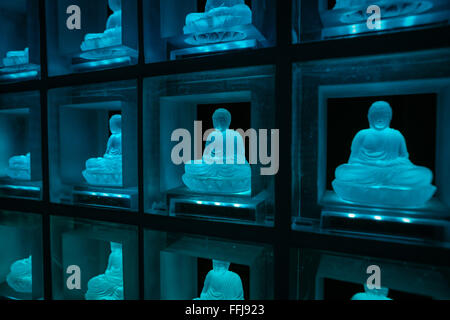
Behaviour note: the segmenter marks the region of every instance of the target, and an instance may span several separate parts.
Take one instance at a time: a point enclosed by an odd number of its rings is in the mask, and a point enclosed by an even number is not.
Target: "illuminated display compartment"
[[[275,12],[276,0],[246,0],[236,7],[229,7],[234,5],[239,1],[223,1],[220,7],[215,7],[214,1],[207,0],[171,0],[167,1],[151,0],[144,2],[144,16],[144,20],[145,40],[145,54],[147,63],[168,60],[174,60],[193,57],[273,46],[275,42]]]
[[[273,255],[271,247],[245,243],[232,242],[226,240],[160,232],[145,230],[145,299],[154,300],[190,300],[194,299],[207,300],[266,300],[273,299]],[[228,271],[222,273],[213,271],[213,260],[217,262],[225,262],[230,263]]]
[[[399,1],[387,0],[369,1],[333,0],[305,1],[294,0],[293,25],[294,42],[306,41],[340,37],[357,36],[375,34],[382,32],[390,32],[410,28],[416,28],[448,24],[450,13],[450,3],[445,0],[405,0]],[[376,12],[372,10],[367,13],[369,7],[374,5],[379,6],[381,18],[378,26],[371,18]]]
[[[34,199],[41,199],[42,177],[41,158],[40,99],[39,92],[19,92],[21,93],[7,94],[0,95],[0,197],[8,197]]]
[[[50,179],[51,201],[57,203],[76,204],[118,208],[136,211],[138,202],[137,179],[137,134],[136,81],[124,81],[87,86],[65,88],[52,90],[49,94],[49,128],[50,168]]]
[[[450,269],[446,267],[439,267],[364,256],[349,255],[305,249],[296,249],[291,251],[294,260],[293,271],[295,278],[293,285],[291,298],[301,300],[386,300],[386,297],[395,301],[410,300],[448,300],[450,296],[450,291],[448,284],[450,277]],[[367,284],[376,284],[376,276],[379,275],[381,289],[377,292],[369,290],[365,292]]]
[[[0,28],[2,31],[2,37],[0,41],[0,82],[13,82],[34,79],[40,77],[40,46],[38,6],[38,2],[33,0],[21,0],[19,1],[3,1],[0,5]]]
[[[277,136],[270,131],[274,128],[274,83],[272,67],[260,67],[187,74],[146,79],[144,86],[144,152],[144,187],[146,212],[150,213],[197,218],[215,219],[246,223],[273,224],[273,185],[274,175],[261,175],[262,169],[276,169],[276,158],[270,163],[262,166],[261,161],[262,144],[270,150],[270,141]],[[214,125],[212,119],[217,111],[224,108],[228,110],[231,121],[230,129],[236,130],[240,128],[245,132],[254,128],[255,157],[249,156],[250,144],[247,136],[244,142],[246,161],[251,163],[239,166],[238,164],[206,165],[197,167],[189,161],[204,159],[208,153],[205,143],[199,141],[206,131]],[[181,141],[187,142],[186,153],[176,151]],[[191,143],[176,136],[180,133],[190,135]],[[266,134],[269,146],[266,145],[260,130],[267,129]],[[177,159],[177,155],[183,155],[182,159]],[[256,153],[259,147],[259,160]],[[275,157],[276,151],[271,154]]]
[[[43,277],[42,244],[41,217],[38,215],[2,211],[0,214],[0,240],[7,245],[3,246],[0,255],[0,300],[4,299],[9,300],[35,300],[43,298]]]
[[[49,75],[53,76],[72,73],[114,68],[136,64],[138,59],[137,5],[137,0],[124,1],[120,0],[101,0],[97,1],[81,0],[75,2],[66,0],[58,1],[50,1],[46,1]],[[82,18],[77,20],[78,12]],[[80,13],[77,8],[72,6],[78,6]]]
[[[311,218],[320,220],[322,227],[338,231],[367,233],[402,237],[448,241],[450,212],[449,173],[448,169],[450,132],[447,125],[449,113],[448,104],[450,85],[448,63],[448,50],[432,51],[365,58],[334,60],[298,65],[294,72],[294,87],[302,87],[301,91],[294,93],[294,103],[298,108],[294,113],[294,141],[301,139],[302,149],[294,145],[294,153],[299,155],[298,161],[294,162],[294,171],[299,182],[296,186],[300,195],[297,214],[294,218],[294,227]],[[387,101],[392,107],[392,117],[391,128],[397,129],[405,137],[410,160],[417,166],[429,168],[434,177],[432,183],[437,189],[432,200],[420,205],[413,204],[418,196],[411,197],[413,187],[399,187],[402,182],[406,184],[419,176],[405,175],[389,188],[378,188],[375,183],[371,191],[363,196],[368,197],[386,192],[385,203],[359,202],[344,200],[334,192],[336,180],[335,170],[349,161],[350,147],[358,131],[368,128],[368,111],[373,103],[382,100]],[[393,174],[407,173],[417,168],[407,164],[384,176],[386,181]],[[363,184],[367,176],[358,176],[355,185]],[[313,132],[308,136],[298,137],[300,125],[303,132]],[[353,142],[353,150],[359,150],[358,145]],[[300,179],[300,166],[303,173]],[[391,150],[385,154],[393,154]],[[371,171],[370,166],[365,173]]]
[[[52,278],[53,288],[53,300],[138,300],[138,286],[137,231],[136,227],[96,222],[86,220],[56,217],[51,217]]]

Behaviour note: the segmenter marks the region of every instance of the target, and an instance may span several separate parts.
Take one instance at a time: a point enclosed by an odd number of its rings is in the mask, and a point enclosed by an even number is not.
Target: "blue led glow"
[[[352,214],[348,214],[348,217],[351,218],[355,218],[356,216],[357,215],[350,213]]]
[[[10,185],[6,185],[1,187],[17,190],[32,191],[40,191],[40,189],[39,187],[27,186],[22,186]]]
[[[129,195],[120,194],[108,193],[92,192],[88,192],[89,195],[97,197],[98,196],[110,198],[120,198],[129,199],[132,197]]]
[[[407,218],[402,218],[402,221],[405,223],[411,223],[412,222],[411,219]]]
[[[123,57],[120,57],[95,61],[86,62],[82,63],[76,65],[77,68],[95,68],[121,64],[130,63],[131,61],[131,57],[127,56]]]
[[[384,219],[380,216],[374,216],[374,219],[378,221],[380,221]]]
[[[39,72],[34,70],[32,71],[27,71],[15,73],[0,75],[0,80],[14,80],[21,79],[32,78],[37,77],[38,73]]]

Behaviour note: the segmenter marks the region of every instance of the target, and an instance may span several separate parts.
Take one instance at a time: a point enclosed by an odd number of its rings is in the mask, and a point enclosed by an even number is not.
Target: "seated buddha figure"
[[[369,289],[365,283],[364,287],[366,292],[362,293],[358,293],[354,295],[351,299],[352,300],[367,300],[371,301],[380,300],[393,300],[388,297],[389,289],[387,288],[373,289]]]
[[[113,115],[110,120],[110,130],[112,134],[108,140],[106,152],[102,158],[92,158],[86,161],[86,170],[83,171],[83,176],[90,185],[99,186],[107,186],[118,187],[122,186],[122,140],[121,119],[121,115]]]
[[[362,130],[354,138],[351,149],[351,155],[348,163],[338,167],[335,172],[336,178],[333,182],[333,188],[342,199],[356,203],[388,207],[414,207],[421,206],[432,197],[437,188],[431,184],[433,177],[432,172],[427,168],[414,165],[409,159],[406,142],[402,134],[398,131],[389,127],[392,117],[392,110],[388,102],[380,101],[373,104],[370,108],[368,116],[370,128]]]
[[[250,8],[245,4],[244,0],[207,0],[204,13],[192,13],[186,16],[186,24],[184,28],[184,34],[194,34],[185,41],[189,44],[194,45],[209,44],[229,41],[244,40],[247,36],[245,33],[239,30],[239,26],[247,25],[252,23],[252,13]]]
[[[6,173],[9,178],[16,180],[27,181],[31,180],[30,154],[31,153],[27,153],[27,155],[23,156],[14,156],[9,159],[9,166],[7,169]]]
[[[118,243],[110,242],[111,249],[111,253],[108,260],[108,264],[105,273],[92,278],[88,281],[88,289],[85,295],[86,300],[124,300],[123,283],[123,268],[122,249],[122,245]]]
[[[32,293],[32,255],[27,258],[22,260],[19,260],[13,263],[10,268],[10,273],[7,275],[6,280],[9,286],[15,291],[21,293]]]
[[[87,34],[81,46],[81,50],[85,51],[108,47],[117,46],[122,44],[122,19],[121,0],[108,0],[109,7],[114,13],[108,18],[106,26],[106,30],[102,33]]]
[[[213,269],[206,276],[203,289],[200,298],[194,300],[244,300],[244,293],[241,279],[237,274],[229,270],[230,263],[228,262],[213,260]]]
[[[381,0],[374,2],[371,0],[336,0],[336,4],[332,10],[346,10],[347,12],[341,16],[341,22],[348,23],[365,22],[371,13],[367,14],[367,9],[372,5],[377,5],[380,9],[383,18],[390,18],[403,16],[422,13],[429,10],[433,7],[432,1],[426,0]]]
[[[29,48],[25,48],[25,50],[21,51],[11,51],[7,52],[6,56],[3,60],[3,65],[6,67],[11,67],[20,65],[24,65],[29,63]]]
[[[245,150],[243,138],[238,132],[229,129],[231,122],[231,114],[225,109],[217,109],[213,115],[213,124],[215,129],[208,137],[202,160],[196,160],[186,163],[185,168],[185,173],[182,178],[188,188],[197,192],[222,193],[224,194],[246,192],[251,190],[251,168],[245,157]]]

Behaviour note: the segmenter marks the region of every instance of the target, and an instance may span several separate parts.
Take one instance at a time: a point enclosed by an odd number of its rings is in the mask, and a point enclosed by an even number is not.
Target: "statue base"
[[[5,67],[0,67],[0,82],[5,81],[21,81],[29,79],[34,79],[38,77],[40,72],[40,66],[35,64],[24,64]]]
[[[250,196],[250,192],[240,193],[229,195],[208,194],[193,192],[184,186],[176,189],[170,190],[167,194],[167,204],[169,208],[169,212],[171,216],[186,217],[197,219],[208,219],[225,221],[261,223],[265,223],[265,209],[266,205],[264,192],[252,197]]]
[[[138,204],[138,193],[136,188],[125,188],[121,189],[109,188],[98,188],[88,186],[90,187],[74,187],[73,192],[72,190],[73,203],[77,204],[93,206],[108,207],[131,210],[137,210]]]
[[[353,232],[371,234],[378,236],[386,236],[390,237],[438,241],[449,241],[450,232],[450,215],[445,206],[435,199],[428,202],[425,207],[413,209],[385,208],[383,209],[349,203],[343,200],[332,191],[327,191],[324,196],[321,203],[323,207],[321,217],[321,228],[344,232]]]
[[[231,27],[225,30],[210,30],[206,33],[201,34],[197,33],[188,33],[166,39],[173,49],[170,53],[171,60],[181,59],[191,57],[197,57],[216,53],[233,51],[250,49],[254,49],[266,46],[267,42],[265,38],[257,28],[251,24]]]
[[[32,300],[32,294],[30,293],[20,293],[15,291],[5,282],[1,284],[0,285],[0,300],[23,300],[27,301]]]
[[[85,51],[72,58],[72,66],[75,71],[83,71],[91,69],[96,69],[117,67],[122,66],[131,65],[137,61],[138,57],[138,52],[133,49],[123,45],[101,48]]]
[[[332,183],[335,191],[343,200],[364,205],[390,208],[394,207],[403,208],[413,208],[422,207],[429,200],[430,200],[436,191],[436,187],[432,185],[422,186],[416,188],[400,187],[378,186],[359,185],[352,183],[344,183],[336,180]]]

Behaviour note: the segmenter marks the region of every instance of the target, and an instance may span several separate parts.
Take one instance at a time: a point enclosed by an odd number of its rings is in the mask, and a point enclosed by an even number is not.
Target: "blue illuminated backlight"
[[[38,73],[38,71],[34,70],[32,71],[27,71],[15,73],[6,74],[0,75],[0,80],[13,80],[22,79],[33,78],[37,77]]]

